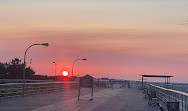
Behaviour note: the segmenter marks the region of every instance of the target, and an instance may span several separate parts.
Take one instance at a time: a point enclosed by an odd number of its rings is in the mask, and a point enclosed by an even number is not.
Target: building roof
[[[173,76],[161,75],[140,75],[143,77],[157,77],[166,78],[175,77]]]

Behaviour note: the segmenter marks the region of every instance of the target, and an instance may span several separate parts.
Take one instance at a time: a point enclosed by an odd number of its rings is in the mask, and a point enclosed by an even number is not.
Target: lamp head
[[[88,59],[81,59],[86,61]]]
[[[45,46],[49,46],[49,44],[47,43],[42,43],[41,45]]]

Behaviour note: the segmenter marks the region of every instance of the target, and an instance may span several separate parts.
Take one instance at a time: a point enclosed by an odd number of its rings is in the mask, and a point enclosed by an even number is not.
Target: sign
[[[80,87],[91,88],[93,87],[93,77],[88,75],[85,76],[81,78],[80,79]]]
[[[80,97],[80,92],[81,90],[79,89],[83,88],[91,88],[91,97],[88,98],[89,101],[92,101],[93,99],[93,77],[89,75],[85,75],[85,76],[80,78],[79,83],[79,88],[78,100],[79,102],[81,95]]]

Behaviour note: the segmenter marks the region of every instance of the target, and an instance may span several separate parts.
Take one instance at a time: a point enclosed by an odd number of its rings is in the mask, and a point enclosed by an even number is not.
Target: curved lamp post
[[[88,59],[77,59],[73,62],[72,67],[72,79],[73,77],[73,68],[76,61],[82,60],[86,61]],[[72,80],[73,82],[73,79]]]
[[[30,47],[31,49],[31,47],[36,45],[49,46],[49,44],[47,43],[42,43],[40,44],[33,44],[29,46],[26,50],[24,54],[24,63],[23,76],[23,89],[22,92],[24,97],[25,93],[25,70],[26,64],[25,60],[26,58],[26,54]]]
[[[55,64],[55,81],[56,79],[56,62],[52,62]]]

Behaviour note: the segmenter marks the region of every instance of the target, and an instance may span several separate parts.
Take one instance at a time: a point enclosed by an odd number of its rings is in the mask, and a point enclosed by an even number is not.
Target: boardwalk
[[[11,100],[3,100],[0,104],[0,111],[159,111],[158,107],[156,106],[150,106],[147,104],[147,100],[142,97],[144,97],[143,92],[139,90],[134,88],[132,89],[115,89],[113,90],[109,88],[110,89],[102,89],[104,90],[99,89],[95,89],[94,97],[94,101],[87,101],[88,96],[89,98],[88,92],[85,92],[82,101],[77,101],[77,90],[75,90],[60,92],[45,94],[34,95],[25,97],[24,98],[20,97],[14,98]]]
[[[123,90],[115,96],[109,99],[109,100],[93,109],[92,111],[159,111],[158,107],[156,106],[150,106],[147,104],[148,100],[143,98],[144,96],[142,92],[137,89],[125,89]]]

